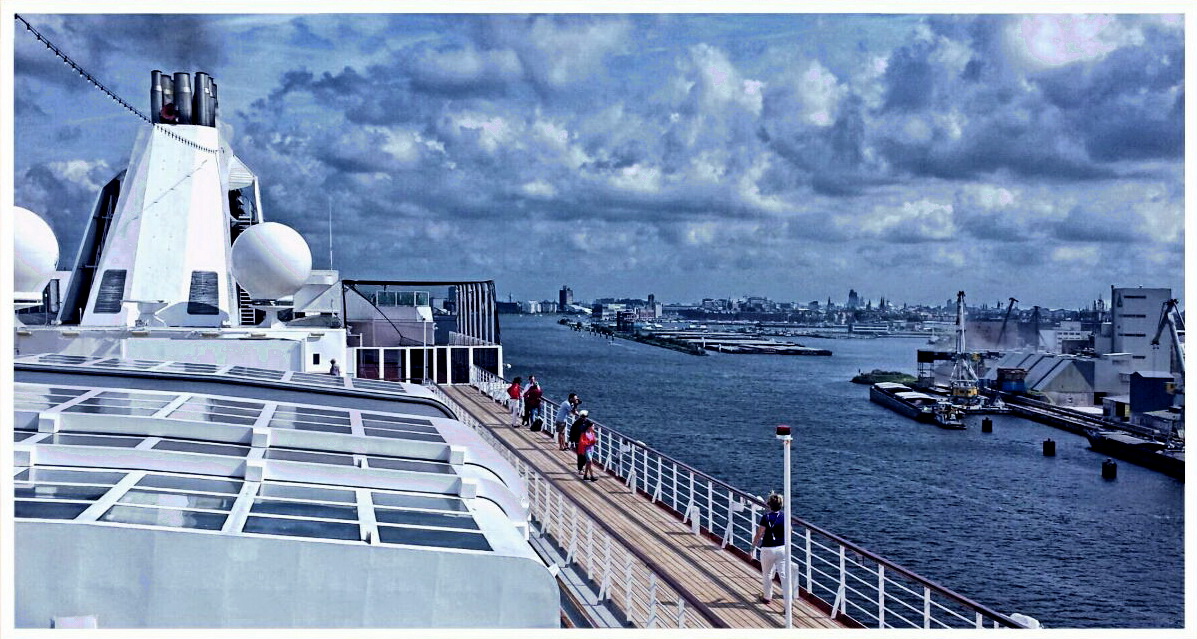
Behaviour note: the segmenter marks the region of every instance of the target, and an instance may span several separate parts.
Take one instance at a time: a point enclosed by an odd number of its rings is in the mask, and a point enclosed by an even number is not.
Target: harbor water
[[[980,417],[968,417],[966,431],[950,431],[915,422],[869,401],[867,387],[848,382],[855,373],[876,368],[914,373],[916,351],[924,341],[909,338],[799,339],[805,345],[833,350],[833,357],[715,354],[699,357],[623,340],[612,340],[560,326],[553,317],[504,316],[502,332],[508,378],[536,374],[549,399],[560,402],[568,391],[577,391],[595,419],[722,480],[759,495],[782,488],[781,448],[772,435],[778,423],[794,428],[793,467],[794,514],[1000,612],[1026,614],[1053,628],[1178,628],[1183,626],[1184,483],[1122,461],[1115,481],[1101,478],[1103,456],[1088,449],[1085,438],[1015,417],[994,416],[993,433],[981,433]],[[1041,444],[1047,437],[1056,441],[1057,456],[1044,457]]]

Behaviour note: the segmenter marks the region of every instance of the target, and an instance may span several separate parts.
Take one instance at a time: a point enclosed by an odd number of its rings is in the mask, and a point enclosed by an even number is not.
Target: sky
[[[494,279],[501,299],[553,299],[566,283],[578,299],[649,296],[668,303],[760,294],[780,301],[845,301],[850,287],[869,300],[940,304],[964,289],[969,302],[1079,308],[1109,294],[1109,286],[1171,287],[1181,297],[1184,283],[1184,16],[1175,14],[948,15],[944,14],[312,14],[208,15],[50,14],[32,2],[15,9],[68,55],[133,106],[148,113],[150,71],[206,71],[220,84],[220,125],[238,156],[260,177],[265,218],[290,225],[306,237],[317,269],[331,266],[357,279]],[[76,75],[18,24],[13,37],[13,200],[49,220],[62,245],[62,267],[70,267],[98,189],[124,167],[141,121]]]

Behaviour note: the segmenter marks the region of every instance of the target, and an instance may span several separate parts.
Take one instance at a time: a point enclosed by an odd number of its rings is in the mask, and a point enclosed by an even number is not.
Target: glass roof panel
[[[385,506],[403,508],[418,508],[457,511],[465,512],[467,508],[462,500],[454,497],[440,496],[417,495],[401,493],[372,491],[371,495],[373,503],[377,506]]]
[[[350,424],[350,415],[347,410],[323,409],[313,407],[282,404],[276,408],[275,414],[276,418],[281,415],[290,418],[311,421],[323,421],[329,423]]]
[[[152,449],[217,455],[245,457],[249,452],[251,447],[224,444],[206,443],[178,440],[163,439],[154,445]]]
[[[84,435],[56,433],[42,443],[65,445],[98,446],[129,448],[135,447],[145,439],[140,437],[111,436],[93,435]]]
[[[352,432],[351,426],[345,425],[344,426],[338,425],[293,421],[277,420],[271,422],[270,427],[277,428],[299,430],[348,434]]]
[[[73,519],[89,507],[91,503],[63,502],[43,502],[16,500],[14,504],[14,514],[16,518],[63,519]]]
[[[240,366],[234,366],[227,371],[228,376],[233,376],[257,379],[274,380],[274,381],[281,380],[286,374],[282,371]]]
[[[332,519],[357,520],[357,507],[350,505],[335,505],[306,502],[271,500],[258,498],[254,502],[250,512],[257,514],[285,515],[302,517]]]
[[[134,506],[114,505],[98,519],[102,521],[182,528],[191,528],[207,530],[221,530],[228,514]]]
[[[336,376],[328,374],[321,374],[301,373],[297,372],[292,374],[290,381],[293,382],[323,386],[344,387],[344,378],[340,376]]]
[[[199,421],[211,423],[221,423],[245,426],[252,426],[256,421],[256,417],[237,415],[231,415],[216,411],[199,408],[192,408],[182,407],[170,413],[168,417],[176,420]]]
[[[129,360],[112,358],[97,362],[91,366],[106,368],[141,369],[149,369],[161,364],[161,361],[138,360]]]
[[[263,482],[258,492],[258,496],[316,501],[326,501],[346,503],[356,503],[356,495],[354,491],[293,484],[286,484],[274,482]]]
[[[123,472],[116,472],[68,470],[49,468],[34,468],[23,471],[13,481],[30,481],[36,483],[68,483],[113,486],[127,475]]]
[[[98,499],[110,490],[110,486],[55,485],[51,484],[39,484],[31,486],[22,486],[14,485],[14,497],[18,499],[24,498],[33,499],[82,500],[93,501]]]
[[[364,428],[365,435],[371,436],[398,439],[421,441],[438,442],[443,443],[445,440],[438,435],[386,429]]]
[[[380,523],[420,526],[430,526],[474,530],[479,530],[479,527],[471,515],[462,513],[451,513],[375,508],[376,520]]]
[[[361,412],[362,422],[369,421],[388,422],[404,424],[411,424],[422,425],[431,427],[432,422],[428,420],[414,417],[389,414]]]
[[[184,362],[174,362],[162,368],[162,370],[174,372],[212,374],[219,370],[222,366],[211,364],[194,363]]]
[[[20,442],[30,438],[36,435],[36,432],[29,432],[18,430],[14,431],[14,443]]]
[[[92,402],[92,400],[85,400],[85,401],[63,409],[63,412],[89,414],[121,415],[132,416],[151,416],[157,412],[160,408],[151,408],[122,406],[100,405]]]
[[[349,466],[354,465],[353,458],[349,455],[308,452],[291,449],[270,448],[265,451],[265,458],[270,459]]]
[[[69,355],[48,354],[42,356],[37,360],[41,363],[62,364],[73,364],[77,365],[96,360],[101,358]]]
[[[407,394],[402,385],[398,383],[379,380],[372,380],[357,378],[352,378],[352,384],[353,388],[366,390],[381,391],[396,394]]]
[[[241,532],[248,533],[254,533],[356,541],[361,541],[361,533],[358,523],[333,522],[258,516],[248,516]]]
[[[493,550],[483,534],[473,533],[378,525],[379,539],[385,543],[402,544],[486,551]]]
[[[202,494],[188,494],[175,492],[143,490],[134,488],[129,490],[118,500],[121,503],[178,508],[195,509],[220,510],[229,511],[236,502],[236,496],[222,496]]]
[[[452,467],[448,464],[400,458],[367,457],[370,467],[398,470],[443,474],[456,474]]]
[[[138,487],[143,487],[214,493],[235,494],[239,493],[242,487],[242,482],[234,480],[221,480],[197,477],[156,474],[148,474],[137,483]]]

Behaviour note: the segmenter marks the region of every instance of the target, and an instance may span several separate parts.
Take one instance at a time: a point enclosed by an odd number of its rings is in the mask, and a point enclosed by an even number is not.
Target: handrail
[[[487,439],[491,445],[514,462],[522,477],[529,478],[546,487],[546,491],[530,488],[528,493],[539,498],[542,505],[548,497],[547,487],[555,487],[551,494],[559,500],[568,501],[575,515],[572,521],[577,522],[576,513],[585,514],[588,527],[597,526],[606,536],[599,542],[608,545],[613,541],[625,552],[635,558],[649,570],[651,581],[661,580],[687,605],[678,605],[677,627],[685,627],[685,611],[687,606],[693,609],[713,628],[725,628],[730,627],[703,602],[692,595],[685,587],[672,577],[656,562],[639,549],[623,543],[618,532],[571,495],[556,487],[558,482],[537,472],[524,454],[504,445],[488,431],[472,413],[450,400],[439,385],[429,383],[425,386],[455,409],[458,419]],[[668,613],[657,610],[656,584],[645,587],[649,590],[651,602],[641,602],[643,608],[650,610],[644,622],[649,627]],[[540,520],[543,528],[548,528],[553,506],[544,505]],[[558,539],[562,546],[575,547],[578,540],[575,534],[572,539],[566,534],[564,539]],[[625,593],[631,594],[631,587],[641,584],[635,583],[625,583]],[[631,607],[625,603],[625,615],[632,620]],[[587,553],[590,564],[594,562],[593,547],[592,552]],[[610,582],[610,565],[605,581]],[[594,578],[595,583],[603,583],[604,579]],[[530,506],[537,502],[530,498]],[[591,533],[590,545],[594,546]],[[538,497],[544,491],[546,497]]]
[[[896,619],[911,627],[1024,627],[1020,623],[839,536],[791,515],[795,544],[792,552],[795,586],[830,610],[833,616],[842,615],[862,625],[891,628]],[[758,515],[765,507],[763,500],[673,458],[641,442],[596,422],[596,432],[599,437],[598,460],[608,471],[626,480],[629,485],[690,523],[695,534],[705,533],[751,557],[755,554],[751,541]],[[471,375],[471,384],[499,401],[508,382],[490,372],[475,368]],[[896,606],[913,606],[921,612],[921,624],[906,618]],[[551,423],[558,406],[550,400],[544,400],[545,421]],[[859,590],[848,587],[849,581],[865,583],[871,583],[870,595],[862,597]],[[959,612],[945,607],[945,603],[962,608]],[[829,566],[830,572],[817,567],[821,564]],[[935,615],[936,610],[946,611],[947,615]],[[848,616],[849,607],[858,614]]]

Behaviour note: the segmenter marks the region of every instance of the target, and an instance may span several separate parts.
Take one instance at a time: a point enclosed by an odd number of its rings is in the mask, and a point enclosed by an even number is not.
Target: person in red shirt
[[[529,386],[523,393],[525,410],[523,422],[526,425],[532,426],[535,420],[541,418],[541,407],[543,392],[534,376],[530,377],[531,382]]]
[[[520,417],[522,413],[521,400],[523,394],[522,389],[522,378],[516,376],[507,390],[509,397],[508,402],[508,406],[511,413],[511,426],[518,427]]]
[[[586,425],[586,429],[580,436],[577,449],[577,463],[579,472],[582,479],[588,479],[592,481],[596,481],[592,471],[593,464],[592,457],[597,438],[592,421]]]

